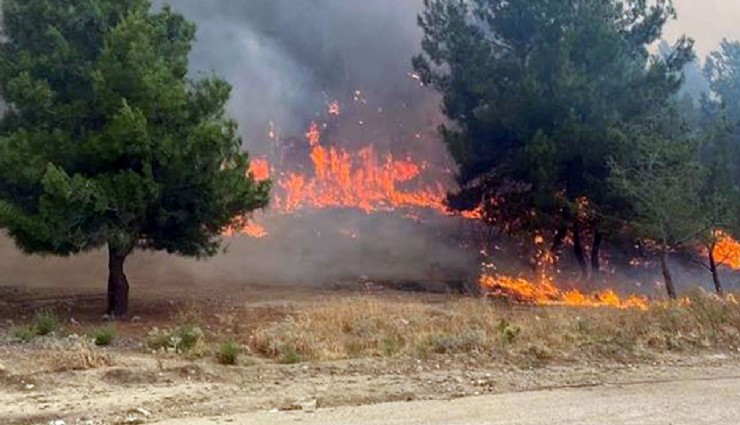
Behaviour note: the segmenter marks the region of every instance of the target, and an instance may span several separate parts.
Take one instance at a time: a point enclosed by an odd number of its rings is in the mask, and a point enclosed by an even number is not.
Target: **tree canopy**
[[[463,191],[450,197],[452,206],[463,210],[482,202],[487,221],[509,231],[554,234],[555,247],[569,229],[577,241],[585,227],[594,235],[593,247],[611,227],[610,217],[623,217],[631,207],[623,193],[606,183],[610,175],[609,157],[622,164],[638,152],[634,129],[645,128],[644,119],[669,105],[681,86],[683,67],[693,59],[693,41],[683,37],[666,54],[652,53],[650,47],[660,37],[664,24],[675,15],[671,2],[562,0],[544,2],[524,0],[425,0],[425,9],[418,21],[424,32],[423,54],[414,59],[414,66],[424,82],[443,94],[443,109],[451,123],[440,130],[459,167],[459,182]]]
[[[242,151],[235,122],[227,117],[224,109],[230,94],[230,85],[216,77],[192,79],[188,75],[188,57],[195,35],[195,26],[168,8],[153,12],[147,0],[70,0],[61,5],[53,0],[6,0],[2,4],[5,40],[0,47],[0,91],[9,106],[0,123],[0,222],[25,252],[68,255],[108,246],[110,254],[109,314],[126,315],[128,283],[122,269],[125,258],[136,248],[158,250],[188,256],[210,256],[218,251],[222,230],[236,218],[268,204],[269,182],[256,182],[248,172],[248,155]]]

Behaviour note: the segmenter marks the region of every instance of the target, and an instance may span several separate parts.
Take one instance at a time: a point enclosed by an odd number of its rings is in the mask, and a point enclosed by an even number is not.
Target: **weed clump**
[[[497,328],[499,333],[500,338],[503,343],[508,345],[513,343],[520,334],[521,332],[521,328],[511,323],[505,319],[500,319],[499,323]]]
[[[94,342],[96,346],[109,346],[115,339],[117,335],[115,328],[111,326],[106,326],[97,329],[93,331],[92,336]]]
[[[241,347],[237,343],[232,340],[228,340],[221,343],[219,350],[217,354],[218,361],[222,364],[227,365],[237,365],[238,358],[241,353]]]
[[[28,325],[23,325],[14,328],[11,330],[11,334],[14,340],[23,343],[27,343],[31,341],[36,335],[36,333],[33,327]]]
[[[60,322],[58,318],[55,313],[47,309],[45,309],[38,312],[35,318],[34,323],[34,330],[36,335],[41,336],[46,336],[51,334],[60,329]]]
[[[172,329],[161,329],[155,328],[150,331],[147,336],[147,345],[149,349],[157,351],[163,351],[181,354],[190,354],[198,356],[204,355],[206,351],[205,342],[205,335],[200,327],[189,325],[185,325]]]

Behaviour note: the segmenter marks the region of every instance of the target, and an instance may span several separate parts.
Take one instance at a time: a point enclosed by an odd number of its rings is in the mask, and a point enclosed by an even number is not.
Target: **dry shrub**
[[[436,306],[412,301],[391,301],[371,298],[328,301],[292,315],[278,322],[259,327],[252,336],[250,346],[256,353],[288,363],[308,360],[341,359],[365,357],[384,357],[400,355],[416,355],[420,352],[449,353],[455,352],[484,351],[491,342],[488,335],[494,335],[500,319],[489,304],[471,300]]]
[[[97,348],[89,340],[73,337],[59,341],[48,349],[43,351],[40,359],[47,369],[53,372],[76,371],[94,369],[113,366],[116,363],[111,355]]]
[[[260,325],[250,337],[250,347],[257,354],[286,363],[294,363],[303,361],[396,356],[422,357],[461,354],[478,356],[530,366],[581,359],[626,361],[676,350],[737,349],[740,332],[740,307],[732,297],[722,299],[703,293],[696,293],[683,301],[655,303],[648,311],[603,308],[513,307],[485,300],[455,299],[443,304],[431,304],[414,300],[391,300],[379,298],[358,298],[329,300],[301,310],[280,321]]]

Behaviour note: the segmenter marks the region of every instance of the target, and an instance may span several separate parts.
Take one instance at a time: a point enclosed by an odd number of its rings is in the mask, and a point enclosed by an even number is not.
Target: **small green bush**
[[[302,363],[303,359],[296,346],[292,344],[285,344],[280,347],[281,356],[279,361],[284,364],[295,364]]]
[[[198,327],[189,325],[185,325],[174,329],[152,329],[147,336],[147,346],[153,350],[162,350],[180,353],[188,353],[198,355],[204,354],[205,336],[202,330]]]
[[[45,309],[38,312],[35,318],[34,324],[34,328],[36,335],[41,336],[45,336],[51,334],[56,331],[60,328],[60,323],[58,318],[55,313],[47,309]]]
[[[234,365],[237,363],[239,355],[241,354],[241,349],[238,344],[231,340],[228,340],[221,343],[219,350],[217,354],[218,361],[222,364],[227,365]]]
[[[395,355],[401,351],[403,344],[402,340],[399,336],[393,335],[389,335],[382,339],[383,355],[387,357],[391,357]]]
[[[204,334],[199,327],[189,325],[185,325],[178,328],[175,332],[175,338],[180,342],[175,346],[182,352],[192,352],[196,347],[204,339]]]
[[[514,342],[521,332],[521,328],[517,326],[512,324],[505,319],[501,319],[498,326],[499,335],[501,340],[504,344],[510,344]]]
[[[92,335],[95,345],[100,346],[109,346],[115,339],[117,335],[115,328],[111,326],[106,326],[97,329],[93,331]]]
[[[13,328],[11,332],[13,338],[19,342],[24,343],[30,342],[36,335],[35,330],[31,326],[27,325],[24,325]]]

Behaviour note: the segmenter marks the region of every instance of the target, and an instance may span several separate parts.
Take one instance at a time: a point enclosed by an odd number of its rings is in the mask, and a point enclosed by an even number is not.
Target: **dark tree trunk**
[[[116,319],[122,319],[126,317],[128,313],[128,307],[129,285],[124,270],[124,263],[130,251],[109,246],[109,268],[108,291],[107,314]]]
[[[581,271],[581,278],[585,280],[588,276],[588,267],[582,242],[582,238],[580,226],[579,224],[575,224],[573,228],[573,247],[574,253],[580,267]]]
[[[723,287],[720,276],[718,268],[714,254],[714,247],[709,248],[709,256],[708,254],[709,259],[710,269],[717,294],[723,297],[724,293]]]
[[[567,228],[563,226],[557,229],[556,234],[555,232],[553,243],[550,251],[553,256],[557,258],[559,256],[564,244],[565,238],[567,235]]]
[[[678,298],[676,289],[674,281],[668,265],[668,252],[664,251],[661,255],[661,266],[666,288],[668,295],[670,299],[674,300]]]
[[[595,230],[591,252],[591,269],[592,277],[597,277],[600,273],[600,252],[601,246],[603,239],[601,232],[599,230]]]

